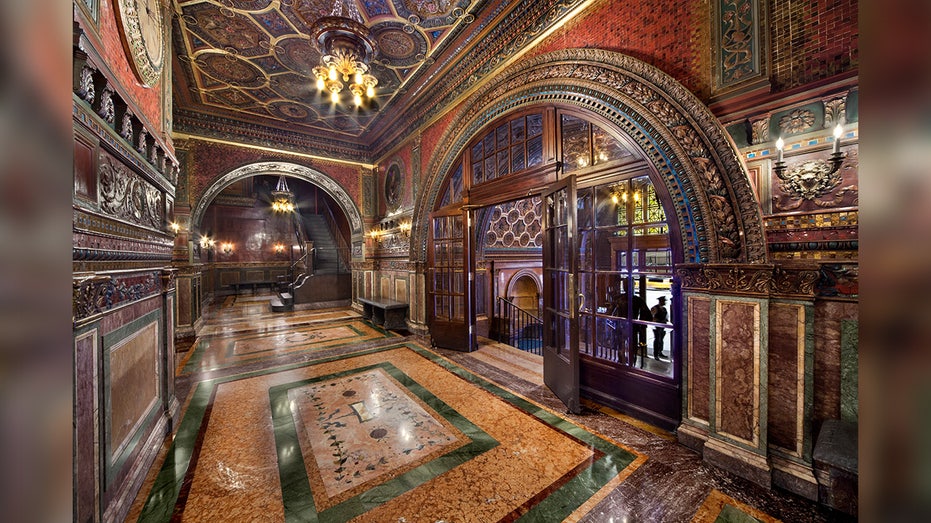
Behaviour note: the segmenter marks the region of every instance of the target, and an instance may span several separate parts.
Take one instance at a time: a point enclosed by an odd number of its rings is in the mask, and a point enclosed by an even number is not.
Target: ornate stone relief
[[[833,170],[831,165],[823,160],[810,160],[802,163],[790,169],[780,183],[780,188],[788,197],[788,202],[781,196],[774,197],[774,208],[779,211],[791,211],[799,208],[805,200],[810,201],[820,207],[831,207],[838,206],[848,194],[856,195],[858,203],[858,187],[854,185],[846,186],[838,191],[834,192],[843,181],[841,169]],[[827,200],[820,198],[833,192],[833,197]]]
[[[764,295],[768,294],[772,286],[773,274],[772,266],[761,265],[757,266],[741,265],[703,266],[691,265],[681,265],[676,268],[676,274],[680,279],[683,290],[714,292],[725,292]]]
[[[769,125],[770,115],[765,115],[767,116],[757,119],[751,120],[750,124],[752,129],[751,144],[757,144],[767,142],[770,140],[769,131]]]
[[[796,109],[779,119],[779,126],[783,134],[797,134],[805,131],[809,129],[814,125],[815,119],[815,115],[811,111],[803,109]]]
[[[824,101],[825,118],[824,127],[827,128],[832,128],[838,124],[843,125],[846,123],[846,96],[838,98],[830,99]]]
[[[135,301],[159,292],[161,288],[161,279],[156,271],[143,274],[130,274],[115,276],[102,275],[94,274],[73,280],[73,321],[77,321],[112,308],[118,304]]]
[[[77,88],[77,93],[83,100],[89,104],[92,104],[96,96],[94,82],[94,70],[88,66],[84,66],[81,70],[79,82]]]
[[[813,298],[815,290],[815,285],[819,277],[818,269],[814,267],[789,268],[780,266],[764,265],[726,265],[714,266],[689,264],[676,267],[676,275],[680,278],[682,290],[716,293],[727,293],[749,295]]]
[[[133,137],[133,115],[131,111],[127,110],[123,116],[119,133],[121,137],[129,143],[132,143]]]
[[[140,130],[136,150],[145,157],[148,149],[148,131],[144,128]]]
[[[115,115],[115,110],[113,98],[114,93],[113,88],[107,85],[102,92],[98,102],[97,114],[107,122],[112,125],[114,123]]]
[[[773,278],[771,291],[775,294],[786,296],[797,296],[810,297],[814,295],[815,285],[819,277],[819,273],[817,268],[813,268],[791,269],[779,266],[776,266],[773,273]]]
[[[107,153],[101,151],[99,172],[100,180],[100,206],[101,210],[112,216],[130,221],[136,224],[156,228],[161,228],[163,221],[163,215],[161,201],[162,195],[160,191],[145,181]]]

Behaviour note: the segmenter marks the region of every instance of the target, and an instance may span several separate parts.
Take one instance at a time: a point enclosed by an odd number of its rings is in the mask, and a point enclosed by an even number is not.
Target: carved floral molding
[[[101,151],[99,160],[100,164],[99,172],[100,180],[100,209],[107,214],[140,225],[160,229],[164,221],[163,213],[162,196],[161,192],[108,153]]]
[[[788,267],[768,265],[704,265],[690,264],[676,267],[676,274],[680,280],[682,290],[689,291],[765,296],[812,298],[815,293],[815,285],[819,278],[818,267]]]
[[[141,274],[107,275],[94,274],[77,277],[73,280],[73,321],[77,321],[111,309],[117,306],[142,299],[158,293],[162,290],[163,283],[167,286],[171,285],[172,277],[163,282],[164,278],[160,271],[152,271]]]

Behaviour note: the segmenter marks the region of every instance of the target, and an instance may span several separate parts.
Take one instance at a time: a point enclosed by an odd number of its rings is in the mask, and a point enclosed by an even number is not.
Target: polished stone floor
[[[485,340],[478,351],[468,354],[429,348],[429,341],[375,327],[350,309],[270,313],[266,297],[229,297],[208,309],[200,336],[177,355],[177,393],[184,406],[175,433],[167,439],[130,511],[129,521],[360,521],[404,523],[523,521],[661,522],[846,521],[841,515],[784,492],[766,490],[702,463],[699,455],[676,443],[674,435],[589,402],[581,415],[570,416],[542,382],[542,358]]]

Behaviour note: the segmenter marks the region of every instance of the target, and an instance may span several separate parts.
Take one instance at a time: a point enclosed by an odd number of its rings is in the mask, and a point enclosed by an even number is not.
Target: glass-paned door
[[[578,251],[576,247],[576,197],[575,176],[570,176],[564,180],[552,184],[542,193],[543,226],[543,276],[544,280],[543,325],[544,382],[565,404],[571,413],[580,413],[579,390],[579,344],[578,309],[586,307],[577,291],[577,281]]]
[[[670,286],[672,279],[672,256],[669,239],[669,230],[665,215],[654,188],[647,176],[579,189],[577,203],[580,244],[580,293],[584,294],[586,306],[580,311],[581,352],[593,357],[669,378],[673,376],[676,356],[672,348],[672,299]]]
[[[430,331],[434,346],[468,352],[476,349],[474,298],[474,261],[472,257],[470,211],[457,206],[446,210],[435,211],[431,216],[428,275]]]

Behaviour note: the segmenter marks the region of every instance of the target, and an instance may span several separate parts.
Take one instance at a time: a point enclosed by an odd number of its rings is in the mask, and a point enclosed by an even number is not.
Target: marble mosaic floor
[[[167,439],[131,509],[128,521],[353,521],[407,523],[523,521],[662,522],[845,521],[840,515],[784,492],[766,490],[703,463],[697,454],[675,442],[674,435],[589,402],[580,416],[570,416],[542,383],[542,358],[485,340],[479,351],[467,354],[428,348],[427,340],[385,331],[363,321],[349,309],[272,314],[259,298],[226,300],[208,310],[200,337],[178,359],[177,391],[184,407],[175,435]]]

